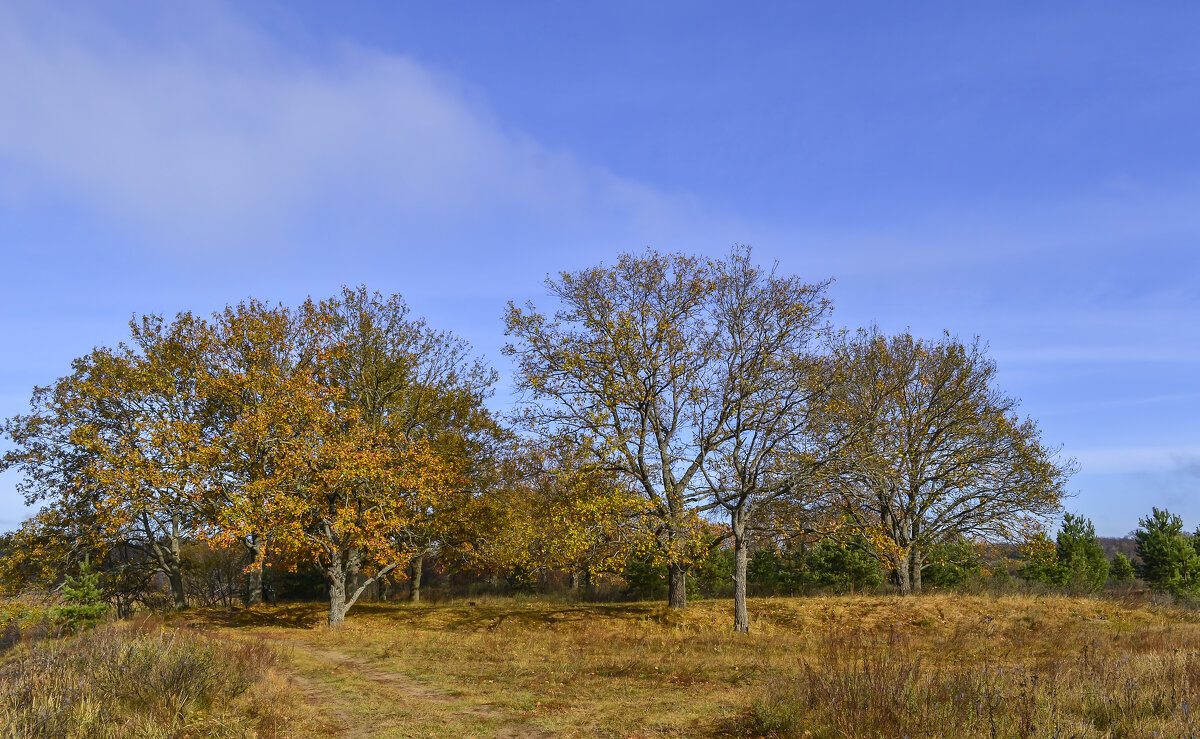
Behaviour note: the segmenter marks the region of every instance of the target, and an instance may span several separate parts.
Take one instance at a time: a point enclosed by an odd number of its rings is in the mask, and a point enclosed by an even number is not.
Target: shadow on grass
[[[266,604],[248,608],[239,607],[229,608],[200,608],[166,616],[174,624],[196,627],[247,628],[267,627],[293,629],[310,629],[324,622],[328,612],[328,606],[320,602],[306,602],[271,605]]]
[[[396,603],[370,602],[356,604],[347,615],[347,623],[368,620],[376,624],[381,621],[418,629],[464,632],[493,630],[503,625],[521,627],[583,624],[600,620],[627,621],[651,620],[666,625],[673,625],[680,618],[658,603],[584,604],[498,602],[459,602],[419,605]],[[198,628],[261,628],[312,629],[324,623],[328,612],[327,603],[315,601],[272,605],[265,604],[249,608],[200,608],[165,616],[170,623]]]
[[[355,616],[388,621],[413,628],[462,632],[493,630],[502,624],[521,627],[567,625],[594,623],[598,620],[632,621],[650,619],[657,621],[670,618],[661,605],[648,603],[600,604],[519,603],[479,602],[472,606],[468,601],[425,606],[404,604],[372,603],[356,605],[347,620]]]

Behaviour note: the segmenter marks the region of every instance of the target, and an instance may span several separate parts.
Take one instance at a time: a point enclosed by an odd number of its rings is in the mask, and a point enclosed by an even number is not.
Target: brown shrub
[[[764,695],[724,728],[730,734],[781,737],[1025,737],[1196,736],[1200,725],[1192,709],[1200,699],[1200,657],[1192,636],[1176,635],[1166,628],[1141,641],[1138,652],[1122,652],[1100,641],[1059,657],[1010,663],[956,664],[925,658],[906,637],[893,633],[884,639],[862,632],[838,635],[821,654],[801,660],[799,673],[770,680]]]
[[[270,711],[257,711],[253,697],[246,696],[274,664],[275,654],[261,642],[220,642],[194,630],[165,628],[153,622],[109,624],[70,638],[46,640],[16,648],[0,666],[0,723],[18,737],[66,737],[121,736],[172,737],[186,734],[212,736],[252,736],[260,723],[276,723]]]

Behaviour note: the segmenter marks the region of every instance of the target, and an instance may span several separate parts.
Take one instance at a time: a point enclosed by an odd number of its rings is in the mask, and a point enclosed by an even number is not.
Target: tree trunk
[[[668,600],[668,606],[672,609],[686,609],[687,605],[686,586],[686,571],[682,566],[677,563],[668,563],[668,583],[669,587]]]
[[[570,574],[570,582],[569,586],[572,591],[579,591],[581,580],[581,574],[578,569],[574,569]]]
[[[247,575],[247,586],[246,603],[248,607],[261,603],[263,599],[263,573],[264,567],[262,542],[255,536],[251,535],[245,542],[251,558],[251,565]]]
[[[423,555],[417,555],[411,562],[410,566],[411,570],[409,601],[413,603],[420,602],[420,595],[423,573]]]
[[[911,571],[909,555],[905,554],[901,559],[896,568],[896,574],[901,595],[912,595]]]
[[[344,622],[346,608],[345,607],[346,591],[345,584],[345,572],[336,564],[326,572],[328,585],[330,606],[328,617],[328,623],[331,628],[336,628]]]
[[[736,509],[730,512],[731,527],[733,535],[735,555],[734,582],[734,630],[741,633],[749,633],[749,625],[747,603],[747,549],[745,515],[744,511]]]
[[[923,557],[919,549],[914,547],[910,555],[911,571],[911,589],[914,594],[920,594],[922,591],[922,579]]]
[[[187,605],[182,574],[180,568],[176,565],[167,572],[173,596],[175,610],[182,610],[186,609]]]
[[[157,566],[157,570],[167,576],[172,592],[175,610],[184,610],[187,606],[182,573],[181,544],[180,537],[174,534],[167,534],[165,542],[160,542],[153,535],[153,531],[148,516],[142,515],[143,530],[148,534],[149,545]],[[177,531],[178,526],[172,518],[172,531]]]

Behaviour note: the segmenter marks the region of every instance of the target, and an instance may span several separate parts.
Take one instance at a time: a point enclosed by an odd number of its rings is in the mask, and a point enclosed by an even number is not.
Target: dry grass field
[[[1200,732],[1192,706],[1200,706],[1200,618],[1186,610],[1100,599],[1063,597],[936,595],[906,599],[884,596],[752,600],[753,630],[749,636],[731,633],[728,601],[701,601],[679,614],[655,604],[575,604],[530,600],[492,600],[434,605],[363,605],[338,632],[322,627],[319,605],[279,606],[250,611],[193,613],[178,620],[235,640],[267,640],[281,655],[280,663],[313,712],[302,724],[281,728],[280,736],[485,736],[644,737],[667,736],[1179,736]]]
[[[321,604],[266,606],[248,610],[198,610],[157,621],[111,625],[72,639],[53,639],[17,646],[0,661],[0,720],[24,722],[17,736],[500,737],[663,737],[706,736],[849,737],[1185,737],[1200,734],[1200,614],[1176,608],[1129,601],[1055,596],[946,596],[849,596],[751,600],[753,631],[749,636],[732,633],[729,601],[700,601],[681,614],[654,604],[580,604],[541,600],[501,599],[416,605],[363,604],[339,631],[323,627]]]

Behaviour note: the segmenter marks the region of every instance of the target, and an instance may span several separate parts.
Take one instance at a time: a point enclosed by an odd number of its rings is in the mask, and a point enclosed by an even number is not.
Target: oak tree
[[[110,546],[136,552],[169,581],[175,608],[185,608],[182,549],[187,538],[207,535],[213,523],[208,487],[209,445],[213,419],[211,404],[201,391],[212,333],[206,323],[184,312],[169,323],[156,315],[130,321],[130,342],[114,349],[100,348],[73,363],[73,372],[50,387],[35,389],[31,414],[10,419],[5,429],[15,448],[4,456],[4,466],[18,466],[25,475],[21,487],[29,504],[40,502],[54,509],[58,517],[71,512],[101,529]]]
[[[827,405],[823,423],[838,431],[854,425],[863,432],[844,434],[855,441],[840,458],[836,475],[827,483],[844,532],[862,536],[893,572],[902,593],[920,592],[925,557],[931,546],[959,537],[987,540],[1016,538],[1041,526],[1046,518],[1058,513],[1072,465],[1043,443],[1035,421],[1017,416],[1017,401],[995,388],[996,368],[978,341],[966,345],[948,336],[938,341],[920,340],[907,333],[890,337],[871,329],[844,343],[837,355],[843,377]]]
[[[214,334],[212,367],[205,389],[219,417],[213,441],[212,465],[214,502],[220,526],[217,538],[223,543],[235,542],[245,549],[249,561],[246,570],[246,602],[250,606],[263,600],[263,580],[271,501],[292,483],[279,463],[291,444],[297,443],[307,423],[300,409],[311,396],[322,392],[316,383],[320,324],[282,305],[271,306],[256,300],[245,300],[213,316]],[[300,406],[291,408],[294,399]]]
[[[713,264],[712,310],[719,396],[730,412],[722,414],[721,440],[701,470],[711,497],[729,517],[734,553],[734,630],[749,631],[746,597],[748,552],[751,521],[758,507],[786,494],[798,498],[812,492],[814,474],[832,450],[811,421],[812,410],[831,392],[832,376],[821,346],[831,333],[827,320],[831,307],[825,295],[827,283],[811,284],[753,264],[749,248],[737,248],[725,259]]]
[[[641,513],[641,499],[628,479],[600,465],[590,440],[567,436],[556,436],[526,451],[527,472],[524,514],[528,518],[527,537],[530,559],[536,566],[565,570],[570,574],[572,587],[591,587],[594,574],[619,571],[634,551],[647,548],[650,532]]]
[[[700,470],[728,433],[724,425],[732,409],[720,392],[723,367],[711,313],[714,276],[710,263],[697,257],[648,251],[642,254],[621,254],[614,266],[597,266],[546,279],[546,288],[560,306],[552,315],[541,312],[531,303],[520,308],[510,303],[506,315],[506,333],[512,340],[504,350],[516,363],[517,387],[524,393],[523,422],[544,438],[563,433],[591,438],[599,464],[630,479],[641,497],[645,513],[652,519],[657,548],[669,572],[668,603],[673,608],[686,608],[686,576],[703,529],[702,512],[716,505],[707,499]]]
[[[496,372],[474,354],[470,345],[450,332],[431,328],[423,318],[415,317],[399,294],[386,297],[362,287],[344,288],[339,296],[319,303],[307,302],[301,310],[321,327],[326,350],[325,380],[339,391],[339,403],[357,413],[363,424],[424,443],[457,471],[458,487],[439,491],[437,500],[413,500],[417,505],[404,528],[397,530],[398,544],[410,553],[411,600],[419,600],[424,556],[435,553],[444,545],[462,545],[474,535],[468,530],[476,515],[472,501],[494,482],[498,459],[508,435],[485,405],[497,378]]]

